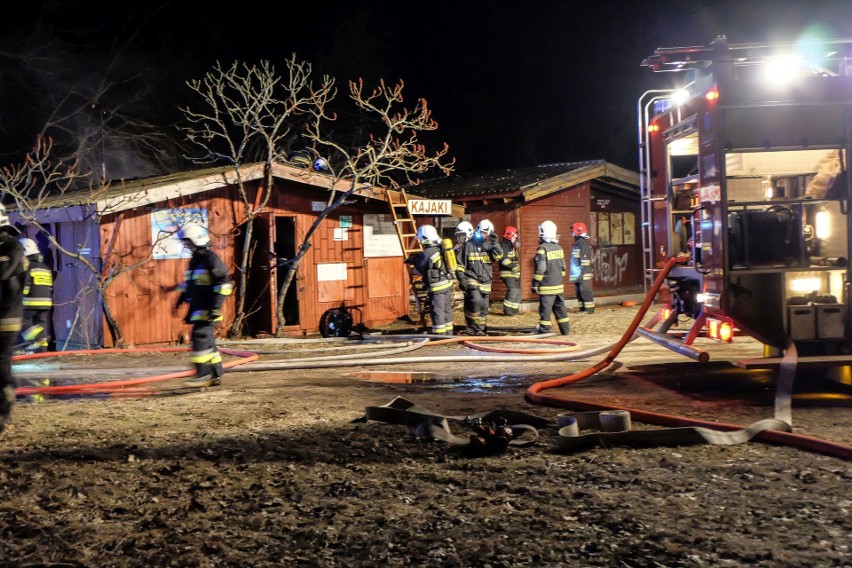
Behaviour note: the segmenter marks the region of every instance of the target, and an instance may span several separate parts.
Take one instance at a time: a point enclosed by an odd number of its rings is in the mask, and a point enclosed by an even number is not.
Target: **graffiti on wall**
[[[620,254],[614,249],[607,250],[602,248],[598,248],[594,250],[592,262],[594,278],[599,282],[609,285],[617,285],[621,283],[628,266],[629,254],[627,251]]]

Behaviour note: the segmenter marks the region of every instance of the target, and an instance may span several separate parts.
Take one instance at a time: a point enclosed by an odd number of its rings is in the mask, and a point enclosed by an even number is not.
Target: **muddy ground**
[[[425,347],[405,354],[387,354],[392,344],[274,340],[227,345],[261,353],[254,367],[285,359],[371,353],[356,366],[348,356],[334,363],[303,363],[311,368],[247,370],[248,365],[232,369],[221,386],[201,392],[183,388],[179,379],[151,383],[133,396],[106,395],[29,398],[16,405],[13,423],[0,436],[0,566],[606,566],[629,567],[684,566],[852,566],[852,462],[796,447],[754,441],[738,445],[612,446],[569,451],[560,449],[555,418],[570,409],[529,403],[524,396],[531,384],[580,372],[602,358],[602,354],[579,361],[491,361],[497,354],[454,345]],[[736,369],[730,361],[762,355],[761,345],[739,337],[730,347],[699,339],[695,343],[711,352],[711,362],[701,365],[640,338],[626,347],[614,368],[544,394],[624,408],[744,425],[773,416],[774,373]],[[399,396],[439,414],[462,416],[495,409],[513,409],[548,419],[536,443],[493,456],[472,457],[462,447],[418,438],[411,427],[374,421],[358,422],[367,408],[387,403]],[[158,375],[186,368],[185,353],[144,353],[55,359],[16,365],[20,382],[50,378],[56,385]],[[810,374],[797,378],[793,409],[794,432],[852,445],[852,409],[849,385]],[[580,351],[613,343],[633,318],[637,308],[607,307],[590,316],[572,313],[572,340]],[[534,313],[507,318],[494,312],[488,321],[491,329],[534,327]],[[569,345],[500,344],[522,349],[565,349]],[[449,422],[454,433],[466,438],[473,431],[460,421]],[[429,362],[378,363],[401,357],[431,357]],[[636,430],[661,428],[633,419]],[[442,360],[457,356],[478,357],[478,362]]]

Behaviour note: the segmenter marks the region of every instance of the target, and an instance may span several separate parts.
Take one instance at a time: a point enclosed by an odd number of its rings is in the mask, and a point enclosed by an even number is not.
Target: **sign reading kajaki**
[[[409,199],[408,202],[408,210],[413,215],[450,215],[452,207],[450,200],[431,200]]]

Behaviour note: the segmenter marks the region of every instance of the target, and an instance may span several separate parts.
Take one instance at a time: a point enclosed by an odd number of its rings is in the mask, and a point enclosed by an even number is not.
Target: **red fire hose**
[[[691,419],[686,417],[662,414],[636,409],[602,405],[585,401],[542,395],[541,391],[574,383],[600,372],[614,362],[617,356],[633,336],[670,270],[677,264],[685,261],[687,257],[672,257],[664,265],[635,317],[625,333],[603,360],[592,366],[576,373],[559,378],[539,382],[530,386],[525,396],[531,403],[579,410],[621,410],[629,412],[636,419],[645,423],[669,427],[701,427],[725,431],[742,430],[747,426]],[[755,439],[789,446],[852,461],[852,446],[803,435],[775,430],[764,430],[755,436]]]
[[[60,386],[28,387],[20,387],[16,389],[16,394],[23,396],[38,394],[51,395],[86,394],[136,395],[151,394],[151,391],[132,388],[141,385],[191,376],[196,372],[190,368],[184,371],[165,374],[139,377],[123,380]],[[14,361],[38,359],[53,357],[83,355],[101,355],[122,353],[167,352],[188,351],[188,348],[139,348],[137,349],[108,349],[50,352],[13,356]],[[222,354],[235,356],[240,358],[223,363],[223,367],[230,368],[257,360],[260,356],[250,352],[226,348],[219,348]]]

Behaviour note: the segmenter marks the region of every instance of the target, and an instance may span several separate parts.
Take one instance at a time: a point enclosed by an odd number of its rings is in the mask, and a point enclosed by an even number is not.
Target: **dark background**
[[[90,2],[9,2],[0,29],[0,163],[8,163],[31,145],[53,108],[72,97],[85,111],[62,124],[66,136],[92,142],[106,113],[122,106],[170,136],[176,136],[177,108],[191,96],[185,80],[202,77],[214,62],[271,60],[281,70],[290,54],[312,63],[316,72],[331,74],[342,88],[348,80],[363,77],[371,86],[380,78],[405,81],[406,101],[426,98],[440,126],[437,137],[448,142],[460,172],[602,158],[636,170],[636,100],[646,89],[674,87],[677,74],[654,74],[639,63],[657,47],[706,45],[718,35],[726,35],[730,43],[795,40],[805,33],[831,38],[852,37],[852,1],[720,0],[556,2],[528,1],[338,2],[276,3],[248,0],[222,5],[191,0],[133,4]],[[134,177],[158,172],[141,150],[128,151],[116,136],[100,147],[111,177]],[[121,97],[141,86],[145,92],[130,103]],[[104,84],[105,75],[114,80],[107,95],[93,88]],[[159,147],[164,155],[181,153],[165,141]]]

